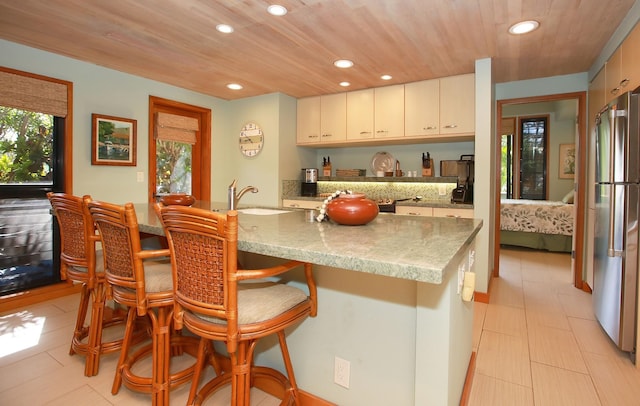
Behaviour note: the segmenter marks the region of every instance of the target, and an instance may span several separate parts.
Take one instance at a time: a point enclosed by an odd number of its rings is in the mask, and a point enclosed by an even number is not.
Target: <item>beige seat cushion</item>
[[[265,282],[261,283],[242,283],[238,285],[238,308],[239,324],[249,324],[268,320],[275,317],[288,310],[307,299],[307,294],[300,289],[288,285],[270,282]],[[213,323],[222,324],[227,323],[224,320],[199,314],[194,315]]]
[[[104,272],[104,268],[103,251],[101,250],[96,250],[96,273],[102,273]],[[87,267],[71,266],[70,267],[79,272],[87,272]]]

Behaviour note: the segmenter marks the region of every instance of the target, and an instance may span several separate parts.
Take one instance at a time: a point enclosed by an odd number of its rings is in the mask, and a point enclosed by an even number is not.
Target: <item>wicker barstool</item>
[[[96,244],[100,239],[90,214],[83,202],[83,198],[69,194],[48,192],[47,195],[58,223],[61,239],[60,267],[61,279],[81,283],[81,294],[75,327],[69,353],[85,356],[85,376],[95,376],[99,371],[100,355],[121,350],[122,339],[102,343],[103,329],[119,324],[124,323],[124,312],[119,313],[105,305],[109,291],[105,279],[102,254],[102,250],[96,250]],[[87,325],[86,318],[91,300],[91,317]]]
[[[170,390],[191,380],[195,364],[176,372],[170,372],[171,356],[185,353],[197,357],[198,341],[195,337],[185,337],[173,328],[173,295],[169,249],[142,250],[135,208],[130,202],[123,206],[103,202],[93,201],[87,197],[86,203],[92,217],[100,232],[104,254],[106,279],[112,288],[114,300],[124,306],[128,307],[128,313],[124,341],[111,392],[115,395],[123,384],[132,390],[152,394],[152,405],[169,405],[169,394]],[[149,317],[152,328],[152,343],[141,347],[132,352],[130,340],[137,315]],[[152,368],[151,377],[134,374],[133,367],[137,362],[148,356],[152,356]]]
[[[196,335],[202,337],[196,370],[187,404],[201,404],[204,400],[222,387],[231,384],[232,405],[250,405],[250,386],[266,387],[268,392],[282,399],[282,404],[298,404],[298,391],[285,337],[285,328],[316,314],[317,308],[316,286],[312,274],[312,264],[295,261],[288,261],[280,265],[263,269],[237,270],[237,251],[238,221],[237,212],[233,210],[223,214],[195,208],[180,206],[164,206],[160,203],[154,206],[162,220],[171,253],[175,302],[174,318],[177,326],[184,326]],[[272,334],[277,334],[288,378],[275,369],[253,365],[253,357],[256,344],[259,339]],[[198,391],[200,375],[205,363],[212,358],[210,340],[225,342],[231,365],[221,375],[219,365],[230,364],[220,357],[220,362],[213,362],[217,375]],[[303,268],[309,294],[298,288],[279,283],[254,280],[276,276],[296,268]]]

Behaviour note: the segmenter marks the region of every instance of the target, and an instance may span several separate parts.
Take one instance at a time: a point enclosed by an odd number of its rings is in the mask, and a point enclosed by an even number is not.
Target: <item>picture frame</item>
[[[137,162],[137,121],[131,119],[99,114],[94,113],[92,116],[92,137],[91,141],[92,159],[92,165],[131,166],[136,166]]]
[[[576,151],[575,143],[569,144],[559,144],[559,179],[573,179],[575,176],[575,165]]]

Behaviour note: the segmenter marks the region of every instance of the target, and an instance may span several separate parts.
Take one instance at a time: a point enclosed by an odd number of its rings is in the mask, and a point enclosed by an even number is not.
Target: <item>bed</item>
[[[500,220],[501,227],[500,236],[500,245],[517,246],[556,252],[571,252],[572,244],[574,209],[573,204],[561,201],[522,200],[506,199],[501,199]]]

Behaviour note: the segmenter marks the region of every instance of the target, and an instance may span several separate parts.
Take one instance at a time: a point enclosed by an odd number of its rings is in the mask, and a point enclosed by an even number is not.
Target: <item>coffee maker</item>
[[[457,187],[452,192],[451,203],[473,203],[474,166],[474,155],[461,155],[460,159],[457,162]]]
[[[303,180],[301,184],[301,196],[315,197],[317,194],[318,168],[303,168]]]

